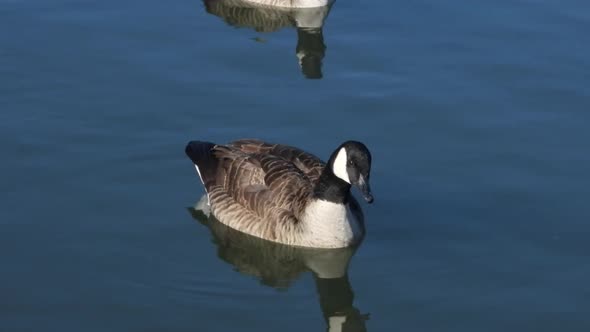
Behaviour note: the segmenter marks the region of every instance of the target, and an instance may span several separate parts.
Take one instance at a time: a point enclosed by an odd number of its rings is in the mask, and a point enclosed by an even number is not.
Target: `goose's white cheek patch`
[[[347,153],[345,148],[341,148],[337,155],[333,164],[333,168],[332,170],[333,172],[336,176],[350,184],[351,183],[348,175],[347,168]]]

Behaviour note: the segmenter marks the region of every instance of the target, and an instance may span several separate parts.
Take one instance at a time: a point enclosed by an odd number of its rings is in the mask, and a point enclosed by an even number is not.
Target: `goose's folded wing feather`
[[[304,173],[292,163],[274,155],[262,153],[249,153],[230,147],[219,146],[215,148],[215,156],[221,161],[221,165],[217,183],[232,200],[262,218],[271,218],[275,217],[286,218],[286,214],[291,214],[295,211],[300,211],[299,202],[303,202],[305,197],[312,192],[312,185]]]
[[[256,154],[271,155],[283,159],[296,167],[314,184],[319,178],[323,170],[325,163],[319,158],[314,155],[304,151],[298,148],[286,145],[265,143],[267,142],[254,139],[243,139],[241,140],[237,140],[230,143],[231,146],[247,154]]]

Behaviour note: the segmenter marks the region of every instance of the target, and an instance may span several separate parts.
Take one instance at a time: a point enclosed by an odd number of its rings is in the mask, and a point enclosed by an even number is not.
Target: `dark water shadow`
[[[288,246],[260,239],[235,230],[216,220],[209,212],[205,196],[192,208],[188,208],[193,218],[210,230],[212,237],[212,241],[217,247],[217,254],[220,259],[232,265],[236,271],[242,274],[255,277],[263,285],[284,291],[288,290],[294,282],[306,273],[311,272],[315,282],[319,303],[328,331],[359,332],[367,330],[365,323],[369,316],[360,312],[354,305],[354,292],[348,276],[348,265],[358,246],[354,248],[332,249],[318,249]]]
[[[240,28],[249,28],[258,32],[269,33],[275,32],[285,28],[297,28],[297,38],[296,55],[303,75],[309,79],[319,79],[323,77],[322,67],[326,49],[323,33],[323,25],[334,2],[326,6],[313,8],[281,8],[258,5],[242,0],[203,0],[206,11],[223,19],[228,25]],[[255,38],[256,41],[265,42],[263,38]]]

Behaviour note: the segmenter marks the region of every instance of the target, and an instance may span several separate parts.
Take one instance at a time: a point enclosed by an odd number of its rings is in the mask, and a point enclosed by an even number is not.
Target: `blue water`
[[[586,1],[498,1],[486,3],[430,1],[338,0],[327,14],[319,38],[299,42],[294,22],[273,32],[261,32],[208,12],[201,0],[157,1],[30,0],[0,2],[0,175],[2,208],[0,212],[0,331],[324,331],[332,315],[350,320],[344,331],[586,331],[590,329],[590,241],[590,153],[590,42],[590,7]],[[328,285],[304,268],[277,285],[242,266],[246,258],[228,258],[211,231],[195,220],[188,209],[204,193],[189,160],[183,154],[184,145],[193,138],[223,143],[240,137],[254,137],[298,146],[325,158],[345,139],[363,140],[373,153],[372,185],[376,203],[365,207],[368,235],[351,260],[347,275]],[[298,63],[298,45],[313,56],[307,71]],[[343,306],[345,313],[327,309],[325,302]]]

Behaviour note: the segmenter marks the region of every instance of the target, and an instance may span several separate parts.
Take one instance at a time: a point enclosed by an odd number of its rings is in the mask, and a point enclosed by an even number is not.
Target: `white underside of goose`
[[[362,236],[362,232],[358,222],[347,205],[335,203],[323,200],[316,200],[309,203],[306,207],[303,215],[301,221],[305,227],[305,232],[304,236],[306,244],[311,247],[338,248],[346,247],[357,242]]]
[[[199,210],[203,212],[207,218],[211,215],[211,208],[209,203],[209,199],[207,194],[204,194],[199,200],[193,207],[195,210]]]

